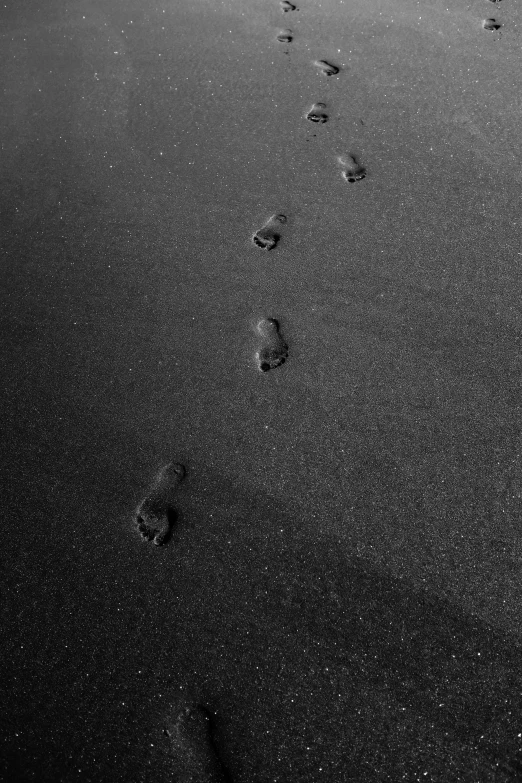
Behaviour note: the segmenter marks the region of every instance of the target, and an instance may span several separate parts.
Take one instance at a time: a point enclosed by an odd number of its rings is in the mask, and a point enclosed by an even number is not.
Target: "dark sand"
[[[504,783],[522,776],[522,480],[520,444],[521,378],[521,11],[519,2],[304,1],[285,14],[277,0],[4,3],[0,9],[2,310],[4,362],[2,687],[5,691],[0,776],[4,781],[181,781],[166,727],[177,705],[200,705],[212,719],[212,742],[232,783],[377,782]],[[167,546],[143,542],[132,519],[155,474],[171,460],[185,465],[186,476],[176,492],[177,521]],[[287,361],[266,373],[258,372],[256,323],[276,318],[289,349]],[[276,247],[264,254],[252,242],[252,234],[278,213],[288,216]],[[365,179],[346,182],[341,161],[357,160]],[[311,123],[305,116],[316,103],[326,104],[327,123]],[[314,63],[325,60],[340,70],[326,77]],[[484,18],[502,22],[499,31],[483,29]],[[293,31],[291,43],[276,40],[282,29]]]

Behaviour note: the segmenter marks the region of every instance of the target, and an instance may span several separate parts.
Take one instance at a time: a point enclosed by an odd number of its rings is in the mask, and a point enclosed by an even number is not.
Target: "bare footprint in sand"
[[[279,32],[276,37],[277,41],[287,43],[291,42],[293,39],[293,35],[292,31],[288,29],[284,29]]]
[[[169,463],[158,473],[149,492],[139,505],[135,513],[137,529],[144,540],[151,541],[157,546],[165,544],[170,536],[171,530],[176,518],[176,513],[173,504],[178,486],[184,477],[186,472],[184,466],[178,463]]]
[[[285,362],[288,357],[288,347],[281,335],[278,320],[271,318],[262,318],[256,325],[256,331],[263,339],[262,345],[256,353],[256,357],[259,368],[262,372],[266,372],[279,366]]]
[[[285,215],[281,214],[273,214],[268,220],[252,237],[254,244],[262,249],[269,250],[273,249],[280,239],[280,235],[279,231],[280,227],[286,223],[287,219]]]
[[[177,783],[226,783],[229,777],[219,758],[213,737],[212,714],[205,708],[199,705],[194,705],[180,710],[167,725],[164,730],[165,735],[170,738],[173,761],[175,767],[173,780]]]
[[[491,31],[495,31],[500,29],[502,25],[492,18],[484,19],[482,25],[485,30]]]
[[[326,123],[328,120],[328,114],[325,113],[326,106],[327,105],[321,102],[316,102],[311,108],[305,116],[309,120],[315,123]]]
[[[293,4],[287,0],[283,0],[280,3],[281,10],[285,13],[297,10],[297,7]]]
[[[342,173],[343,178],[349,182],[352,183],[362,180],[366,177],[366,170],[357,160],[355,156],[351,155],[339,156],[337,159],[339,163],[343,168]]]
[[[335,75],[339,73],[340,69],[339,67],[325,60],[315,60],[314,65],[319,69],[321,73],[327,76]]]

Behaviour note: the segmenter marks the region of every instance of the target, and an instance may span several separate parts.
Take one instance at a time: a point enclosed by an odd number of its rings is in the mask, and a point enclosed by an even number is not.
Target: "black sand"
[[[5,730],[0,733],[0,776],[9,781],[172,781],[177,764],[168,730],[174,705],[196,706],[213,724],[202,756],[234,783],[272,781],[502,783],[522,776],[521,615],[520,301],[520,6],[513,1],[463,3],[308,2],[286,13],[280,3],[100,2],[70,5],[60,2],[1,7],[1,216],[4,375],[2,647]],[[165,547],[143,545],[133,516],[155,473],[172,460],[188,470],[175,495],[176,520]],[[259,374],[252,326],[264,318],[280,321],[289,350],[284,366]],[[271,213],[288,216],[279,244],[264,255],[251,240]],[[343,180],[338,159],[360,161],[366,177],[352,185]],[[313,125],[305,115],[318,102],[327,105],[328,122]],[[340,69],[326,79],[313,62],[325,60]],[[283,22],[295,35],[288,47],[276,41]],[[501,28],[483,29],[492,14]]]

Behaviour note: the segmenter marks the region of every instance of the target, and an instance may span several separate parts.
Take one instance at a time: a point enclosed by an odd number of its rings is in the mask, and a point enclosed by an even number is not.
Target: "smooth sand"
[[[521,660],[520,263],[520,8],[514,0],[419,4],[415,2],[297,2],[298,11],[283,14],[277,1],[100,2],[2,8],[0,138],[4,377],[4,667],[9,716],[0,756],[7,781],[171,781],[173,769],[165,723],[174,703],[200,703],[215,716],[218,752],[233,782],[508,781],[521,774]],[[173,459],[188,471],[177,495],[178,520],[168,547],[141,542],[132,516],[157,470]],[[285,364],[259,374],[256,324],[263,318],[276,318],[290,353]],[[265,254],[251,240],[273,213],[287,216],[277,246]],[[365,179],[350,184],[342,176],[350,155],[366,169]],[[315,103],[325,103],[326,124],[304,117]],[[338,76],[320,73],[318,59],[340,67]],[[503,22],[499,32],[482,29],[488,16]],[[276,41],[286,28],[294,34],[290,43]]]

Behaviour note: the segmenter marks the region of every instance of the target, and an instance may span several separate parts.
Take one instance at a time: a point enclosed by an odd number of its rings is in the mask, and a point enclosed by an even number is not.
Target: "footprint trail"
[[[287,219],[285,215],[279,214],[275,214],[269,218],[269,220],[253,235],[252,240],[255,245],[262,249],[269,250],[274,249],[280,238],[279,230],[281,225],[285,224]]]
[[[138,531],[144,540],[151,541],[157,546],[165,544],[170,536],[171,530],[176,518],[176,513],[173,504],[178,487],[186,472],[184,466],[178,463],[169,463],[158,473],[151,487],[149,492],[139,505],[135,513],[135,520]]]
[[[278,320],[271,318],[263,318],[256,324],[256,332],[262,337],[263,341],[260,347],[256,353],[256,358],[260,371],[266,372],[279,366],[285,362],[288,357],[288,346],[281,335]]]

